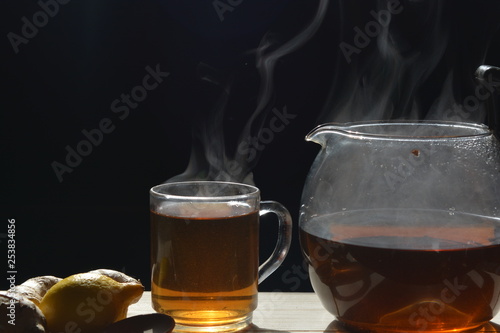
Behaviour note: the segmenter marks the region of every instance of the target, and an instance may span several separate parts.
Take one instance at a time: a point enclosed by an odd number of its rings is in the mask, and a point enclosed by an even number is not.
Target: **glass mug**
[[[257,285],[270,275],[283,261],[290,247],[292,222],[289,212],[281,204],[271,201],[260,201],[260,192],[258,188],[244,184],[210,181],[185,182],[167,183],[153,187],[150,191],[152,289],[152,304],[155,311],[169,315],[176,321],[176,331],[219,332],[240,330],[252,322],[252,314],[257,306]],[[272,212],[277,215],[279,223],[279,231],[277,244],[269,259],[259,266],[259,216]]]

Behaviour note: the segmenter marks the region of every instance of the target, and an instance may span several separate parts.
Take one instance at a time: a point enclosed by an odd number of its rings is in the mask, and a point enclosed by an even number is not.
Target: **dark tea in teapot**
[[[300,229],[302,250],[309,265],[311,283],[325,308],[343,322],[362,329],[388,331],[432,331],[465,330],[477,327],[491,320],[492,314],[498,312],[500,283],[500,230],[497,219],[448,211],[420,210],[361,210],[318,216],[321,222],[308,224],[310,228]]]

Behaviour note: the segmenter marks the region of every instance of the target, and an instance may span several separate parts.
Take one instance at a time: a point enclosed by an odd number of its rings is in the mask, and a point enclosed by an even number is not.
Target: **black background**
[[[22,37],[23,17],[32,23],[41,6],[37,1],[13,0],[0,2],[1,42],[0,107],[1,163],[0,240],[4,255],[0,255],[5,278],[0,280],[0,289],[7,289],[7,219],[15,219],[17,282],[39,275],[65,276],[98,268],[116,269],[141,279],[149,290],[149,188],[186,171],[193,147],[208,124],[218,125],[205,146],[217,152],[217,136],[223,136],[228,156],[236,149],[238,134],[256,110],[260,110],[260,128],[268,127],[277,110],[294,116],[283,130],[273,134],[250,165],[254,182],[262,190],[262,199],[279,201],[291,211],[295,227],[292,249],[283,266],[259,286],[261,290],[310,291],[298,242],[298,220],[301,190],[308,170],[320,146],[304,142],[304,137],[315,125],[335,119],[339,104],[354,88],[372,81],[376,88],[390,84],[396,87],[389,97],[393,110],[383,114],[384,118],[424,118],[439,95],[448,75],[453,72],[452,97],[459,103],[473,93],[475,68],[483,63],[500,65],[500,1],[402,1],[403,12],[392,17],[391,34],[398,53],[408,64],[394,82],[378,81],[381,75],[394,69],[395,63],[379,61],[377,35],[348,62],[339,48],[340,42],[355,43],[355,26],[364,29],[366,23],[372,21],[371,10],[379,11],[383,2],[361,1],[330,1],[320,26],[314,33],[299,40],[318,10],[318,0],[262,0],[220,1],[232,7],[219,18],[212,1],[149,0],[135,1],[73,0],[59,6],[56,13],[40,24],[37,33],[14,48],[9,38],[13,33]],[[113,124],[113,131],[102,136],[101,142],[60,180],[53,169],[54,160],[64,165],[68,146],[74,149],[85,137],[82,131],[96,129],[106,117]],[[168,74],[123,120],[111,109],[112,102],[142,84],[148,66]],[[273,66],[270,99],[263,99],[259,91],[263,86],[259,56],[276,61],[266,62]],[[263,258],[273,249],[276,228],[271,219],[263,221],[261,250]],[[370,119],[371,115],[361,116],[374,105],[368,102],[348,120]],[[378,99],[379,89],[365,89],[369,101]],[[403,93],[408,86],[416,87],[410,98]],[[259,125],[255,123],[251,133],[258,138]],[[288,45],[296,45],[289,52],[279,53]],[[215,114],[223,114],[222,120],[214,120]]]

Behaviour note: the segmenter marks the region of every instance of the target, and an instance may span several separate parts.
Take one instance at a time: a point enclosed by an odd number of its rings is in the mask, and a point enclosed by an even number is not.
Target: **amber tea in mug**
[[[154,296],[155,308],[178,319],[200,325],[209,324],[215,320],[238,320],[254,310],[257,304],[258,256],[258,212],[253,212],[243,215],[233,215],[235,212],[228,212],[227,216],[218,216],[220,211],[215,203],[213,206],[201,211],[202,217],[180,218],[151,212],[151,221],[152,233],[156,239],[153,246],[153,251],[160,260],[156,262],[152,277],[152,288]],[[161,244],[165,244],[169,248],[164,248]]]
[[[152,274],[152,297],[153,307],[156,311],[172,316],[176,321],[176,331],[203,331],[207,330],[230,331],[246,327],[251,321],[251,316],[257,305],[258,283],[270,274],[282,261],[277,254],[288,250],[291,235],[286,235],[277,252],[259,269],[259,216],[267,212],[285,213],[280,218],[280,223],[284,223],[287,234],[292,224],[288,213],[280,204],[260,202],[258,189],[252,186],[232,183],[208,182],[186,182],[160,185],[151,189],[151,252]]]

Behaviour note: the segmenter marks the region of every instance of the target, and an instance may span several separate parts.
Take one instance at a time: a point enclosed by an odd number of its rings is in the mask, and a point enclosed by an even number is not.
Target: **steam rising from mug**
[[[323,43],[331,43],[332,55],[331,63],[335,64],[327,94],[323,98],[324,102],[316,123],[398,119],[459,121],[480,123],[485,122],[484,100],[491,96],[492,91],[477,88],[474,78],[475,69],[483,63],[492,36],[498,29],[500,22],[495,14],[500,10],[500,2],[475,3],[473,8],[468,8],[469,4],[456,2],[407,0],[378,0],[374,8],[368,8],[365,1],[335,1],[319,0],[314,17],[300,32],[286,42],[277,43],[271,30],[264,36],[255,52],[257,69],[260,77],[257,104],[246,123],[237,130],[231,129],[239,137],[230,137],[225,123],[225,116],[237,75],[227,81],[210,118],[193,132],[193,146],[189,164],[185,172],[168,180],[224,180],[253,183],[252,171],[258,161],[261,151],[248,146],[248,142],[258,139],[273,108],[272,102],[275,95],[275,67],[278,60],[304,46],[329,19],[335,20],[331,32],[331,40],[324,38]],[[477,50],[464,62],[457,62],[457,53],[466,48]],[[470,29],[475,28],[483,33],[475,34],[474,40],[467,39]],[[218,82],[212,76],[206,74],[203,79],[208,82]],[[211,69],[201,63],[200,69],[206,71]],[[477,23],[484,25],[483,32]],[[451,33],[459,38],[451,38]]]
[[[323,21],[327,10],[328,0],[319,0],[318,6],[315,15],[310,21],[299,33],[289,40],[277,46],[271,30],[262,39],[259,46],[255,51],[256,59],[256,65],[260,78],[260,84],[257,99],[257,106],[240,132],[240,136],[233,140],[237,142],[233,153],[228,153],[224,128],[224,116],[229,99],[233,82],[231,80],[226,84],[225,88],[213,110],[213,117],[193,131],[193,145],[188,168],[181,174],[171,178],[166,182],[193,180],[215,180],[239,182],[253,184],[253,177],[252,170],[258,162],[261,150],[249,148],[249,143],[253,142],[259,138],[264,127],[264,123],[270,113],[275,110],[271,104],[274,94],[274,79],[276,62],[281,58],[295,51],[304,45],[315,33]],[[208,81],[212,81],[211,77],[203,77]]]

